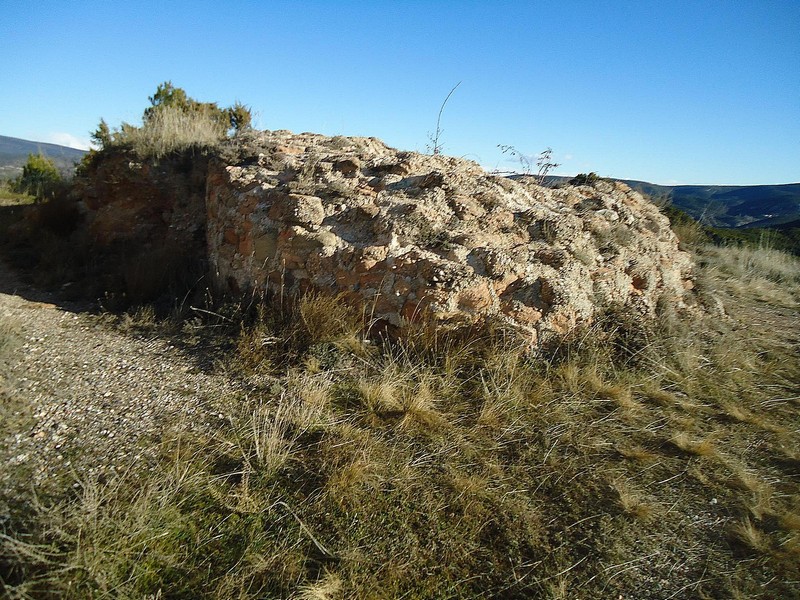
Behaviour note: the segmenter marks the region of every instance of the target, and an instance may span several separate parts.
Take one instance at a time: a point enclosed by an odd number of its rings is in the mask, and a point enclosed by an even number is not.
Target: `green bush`
[[[168,81],[159,85],[154,96],[148,98],[152,105],[145,110],[143,118],[145,123],[157,116],[160,111],[172,109],[184,114],[201,116],[217,126],[221,136],[231,129],[236,130],[248,127],[251,121],[251,115],[249,109],[238,102],[232,107],[221,109],[214,103],[200,102],[188,96],[184,89],[175,87]]]
[[[598,181],[603,180],[595,172],[591,172],[587,174],[583,173],[579,174],[569,182],[574,185],[592,185]]]
[[[63,179],[56,165],[49,159],[41,154],[29,154],[27,161],[23,168],[23,173],[14,183],[13,187],[16,192],[33,196],[39,201],[54,198],[63,185]]]

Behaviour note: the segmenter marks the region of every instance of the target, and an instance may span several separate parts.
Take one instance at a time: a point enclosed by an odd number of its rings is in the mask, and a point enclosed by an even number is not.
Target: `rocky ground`
[[[76,486],[81,479],[101,479],[121,469],[147,465],[167,427],[181,419],[198,427],[222,416],[213,410],[214,400],[229,394],[236,384],[226,377],[211,373],[209,368],[165,339],[146,334],[127,334],[87,303],[61,303],[53,294],[42,293],[23,284],[0,262],[0,326],[6,341],[0,349],[0,397],[3,401],[0,457],[10,468],[2,469],[4,487],[33,484],[39,489],[56,475],[72,472]],[[21,472],[33,480],[20,481]]]

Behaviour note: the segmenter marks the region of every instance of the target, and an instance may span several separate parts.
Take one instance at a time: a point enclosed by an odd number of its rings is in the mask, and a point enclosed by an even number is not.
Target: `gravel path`
[[[224,416],[213,409],[219,400],[236,392],[240,384],[222,375],[210,373],[192,357],[154,334],[131,335],[109,326],[107,318],[90,313],[87,306],[63,303],[21,284],[9,270],[0,264],[0,462],[0,491],[34,483],[38,489],[56,476],[71,473],[76,480],[103,478],[120,469],[139,464],[145,467],[158,449],[158,443],[178,418],[200,427]],[[22,473],[34,481],[18,481]]]

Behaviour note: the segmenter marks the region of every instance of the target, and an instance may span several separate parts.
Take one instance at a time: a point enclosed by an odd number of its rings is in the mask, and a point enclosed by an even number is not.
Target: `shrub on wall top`
[[[247,107],[238,102],[231,107],[220,109],[216,103],[200,102],[188,96],[183,88],[177,88],[168,81],[159,85],[154,95],[149,98],[150,106],[145,109],[140,127],[123,122],[119,129],[111,130],[102,118],[97,130],[91,134],[95,143],[103,149],[118,147],[131,149],[142,158],[151,157],[158,158],[175,151],[180,151],[192,148],[204,148],[213,147],[229,133],[249,128],[251,121],[251,113]]]

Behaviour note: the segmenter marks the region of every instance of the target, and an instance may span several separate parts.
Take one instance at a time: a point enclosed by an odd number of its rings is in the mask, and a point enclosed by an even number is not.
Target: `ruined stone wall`
[[[259,132],[250,152],[234,164],[214,160],[208,170],[206,202],[208,253],[213,276],[217,284],[238,291],[267,288],[293,294],[311,290],[343,294],[374,317],[393,325],[428,314],[443,321],[473,322],[492,315],[529,331],[533,338],[564,333],[579,324],[590,323],[597,313],[611,306],[624,307],[643,318],[653,317],[661,299],[684,307],[692,289],[692,265],[689,256],[681,250],[666,218],[650,203],[622,183],[603,182],[590,186],[549,189],[538,186],[529,178],[512,179],[488,174],[475,163],[455,158],[395,151],[373,138],[347,138],[280,132]]]
[[[207,156],[190,151],[156,159],[140,159],[132,152],[120,148],[99,152],[75,180],[71,193],[82,216],[78,230],[73,235],[76,247],[82,247],[91,258],[82,268],[80,287],[84,288],[87,294],[113,296],[110,306],[124,306],[130,303],[150,301],[169,292],[171,286],[184,286],[186,277],[196,281],[204,267],[206,252],[206,198]]]
[[[203,251],[206,223],[205,199],[207,164],[206,157],[190,153],[159,159],[140,160],[130,152],[104,152],[75,183],[73,194],[80,198],[83,212],[87,215],[86,229],[94,244],[100,247],[126,242],[140,245],[169,238],[180,244],[200,243],[199,251]]]

